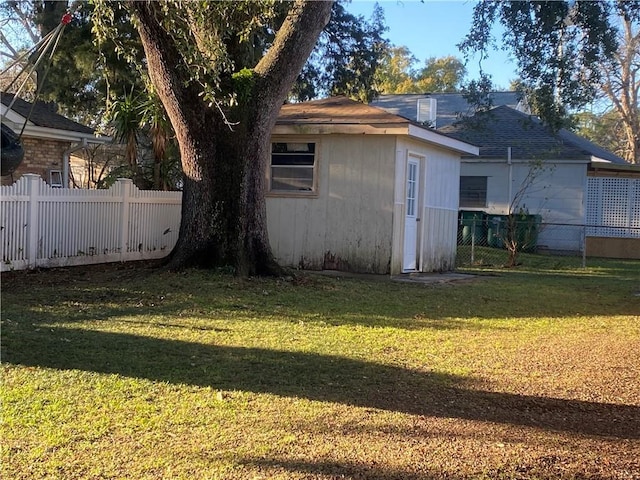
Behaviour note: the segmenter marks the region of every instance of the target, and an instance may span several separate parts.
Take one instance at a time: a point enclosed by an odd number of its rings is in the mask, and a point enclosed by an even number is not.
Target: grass
[[[134,264],[100,266],[2,274],[2,478],[269,479],[273,478],[520,479],[572,478],[639,479],[640,471],[640,263],[602,260],[585,269],[538,265],[536,270],[486,270],[474,281],[432,285],[397,283],[382,279],[334,278],[308,274],[288,279],[238,279],[224,274],[193,270],[177,275]]]
[[[590,257],[583,259],[581,255],[576,255],[572,253],[565,255],[558,255],[535,253],[519,252],[516,261],[520,270],[525,269],[533,270],[544,269],[549,269],[554,271],[561,270],[576,270],[581,268],[584,260],[586,267],[597,267],[607,260]],[[502,268],[508,263],[509,255],[507,249],[481,246],[472,247],[467,245],[458,245],[457,250],[457,259],[459,268],[470,269],[478,268],[482,270],[495,267]]]

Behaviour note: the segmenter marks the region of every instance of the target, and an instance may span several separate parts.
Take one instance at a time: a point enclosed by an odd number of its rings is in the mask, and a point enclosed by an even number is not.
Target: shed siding
[[[267,196],[267,213],[269,237],[275,256],[282,265],[311,269],[337,269],[357,272],[390,273],[393,204],[395,136],[351,135],[321,135],[304,141],[317,141],[319,152],[317,158],[318,191],[316,196],[307,198],[274,196]],[[274,137],[273,141],[293,141],[293,137]]]
[[[412,154],[422,157],[420,168],[421,174],[421,196],[419,206],[421,213],[419,247],[419,270],[425,272],[452,270],[455,266],[457,235],[457,221],[459,198],[460,159],[458,154],[447,150],[432,147],[400,136],[396,153],[396,177],[395,213],[398,220],[394,229],[397,238],[394,238],[394,258],[392,262],[392,275],[402,272],[402,251],[404,228],[403,229],[405,194],[405,168],[408,155]]]

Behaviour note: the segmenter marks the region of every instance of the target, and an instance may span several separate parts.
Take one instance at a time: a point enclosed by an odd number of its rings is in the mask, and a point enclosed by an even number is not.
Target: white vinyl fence
[[[12,185],[0,187],[1,206],[0,211],[1,271],[16,270],[40,267],[51,267],[161,258],[169,254],[177,241],[180,223],[182,192],[143,191],[134,186],[130,179],[120,179],[108,190],[91,190],[52,188],[37,175],[27,173]]]

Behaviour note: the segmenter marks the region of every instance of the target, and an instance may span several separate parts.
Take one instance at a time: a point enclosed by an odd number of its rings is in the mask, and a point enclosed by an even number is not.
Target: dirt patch
[[[131,279],[145,276],[162,266],[162,260],[151,260],[149,261],[119,262],[101,264],[43,269],[37,269],[3,272],[0,276],[2,290],[7,292],[23,290],[32,286],[53,286],[78,283],[107,282],[125,279]]]

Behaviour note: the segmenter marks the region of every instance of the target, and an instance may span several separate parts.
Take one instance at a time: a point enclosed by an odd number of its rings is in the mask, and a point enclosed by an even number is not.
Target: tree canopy
[[[388,46],[388,40],[383,37],[386,28],[382,9],[376,4],[370,19],[351,14],[346,9],[343,2],[334,2],[331,20],[321,34],[315,47],[292,89],[291,98],[297,101],[304,101],[324,96],[335,95],[344,95],[363,102],[369,102],[379,93],[376,84],[376,76],[382,58]]]
[[[630,9],[630,5],[626,4],[626,9],[619,9],[618,48],[610,62],[603,65],[603,76],[599,85],[600,95],[610,102],[611,108],[601,117],[602,123],[601,127],[609,126],[614,128],[608,138],[618,139],[611,144],[613,150],[630,163],[640,164],[640,109],[638,103],[640,88],[640,13]]]
[[[86,2],[75,2],[32,0],[4,2],[0,7],[3,29],[11,34],[0,36],[0,43],[5,47],[2,51],[3,63],[18,59],[23,52],[29,49],[60,24],[62,16],[69,10],[72,14],[69,24],[58,38],[54,53],[43,60],[37,70],[39,92],[38,98],[47,101],[54,101],[64,114],[91,126],[96,126],[104,115],[107,103],[104,97],[119,98],[134,85],[141,86],[141,76],[121,54],[121,48],[108,39],[98,46],[94,41],[93,22],[94,5]],[[112,24],[117,31],[118,45],[128,45],[138,42],[134,28],[124,10],[115,9]],[[23,67],[27,61],[35,63],[36,58],[24,58],[18,67]],[[30,90],[31,98],[35,95],[36,83],[35,77]],[[8,72],[8,77],[17,74],[15,70]],[[138,48],[138,54],[141,61],[142,48]],[[2,79],[4,85],[8,83],[8,79]]]
[[[633,17],[638,17],[639,2],[624,0],[603,2],[583,1],[508,1],[486,0],[475,4],[471,31],[459,46],[466,56],[479,52],[482,58],[486,58],[491,47],[496,43],[491,31],[494,24],[499,23],[506,29],[502,39],[502,46],[511,51],[515,56],[521,81],[526,90],[530,103],[545,122],[554,128],[562,127],[571,112],[582,107],[594,98],[603,73],[601,66],[610,60],[617,48],[615,14],[622,11]]]
[[[432,57],[428,58],[421,69],[414,66],[419,62],[406,46],[391,46],[385,49],[376,77],[379,93],[392,94],[415,93],[434,93],[455,92],[461,89],[466,73],[466,68],[460,59],[450,56],[440,58]]]

